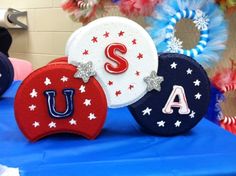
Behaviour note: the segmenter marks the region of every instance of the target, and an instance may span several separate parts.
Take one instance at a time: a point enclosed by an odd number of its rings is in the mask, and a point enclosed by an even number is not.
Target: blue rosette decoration
[[[158,52],[167,52],[183,54],[193,58],[198,62],[205,68],[208,68],[212,66],[221,59],[221,54],[226,47],[225,43],[228,37],[227,23],[221,10],[213,0],[175,0],[177,1],[170,0],[166,0],[159,4],[156,8],[152,16],[146,18],[147,23],[151,26],[148,29],[149,33],[153,39],[158,50]],[[190,19],[194,23],[200,34],[199,42],[195,47],[189,50],[183,48],[183,42],[175,36],[175,27],[178,22],[183,19]]]

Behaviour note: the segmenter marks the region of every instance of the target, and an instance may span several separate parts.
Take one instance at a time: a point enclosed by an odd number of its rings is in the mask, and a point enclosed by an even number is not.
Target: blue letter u
[[[56,109],[55,100],[56,92],[53,90],[49,90],[44,92],[45,95],[47,99],[48,108],[50,115],[54,118],[60,119],[62,118],[66,118],[72,115],[73,115],[74,109],[74,104],[73,100],[74,92],[76,92],[72,89],[64,89],[63,92],[64,96],[65,94],[66,102],[66,108],[65,112],[57,112]]]

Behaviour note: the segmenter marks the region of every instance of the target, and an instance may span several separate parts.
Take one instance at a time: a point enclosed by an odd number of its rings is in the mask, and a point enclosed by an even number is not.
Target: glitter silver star
[[[164,80],[165,79],[161,76],[157,76],[157,73],[154,71],[152,71],[150,75],[150,76],[144,78],[145,83],[146,81],[147,86],[147,90],[150,91],[154,90],[161,91],[161,84]]]
[[[78,63],[76,64],[77,68],[78,71],[75,73],[74,77],[77,78],[81,78],[85,84],[86,83],[89,81],[90,77],[96,75],[96,73],[93,69],[93,63],[91,61],[84,64],[85,63]]]

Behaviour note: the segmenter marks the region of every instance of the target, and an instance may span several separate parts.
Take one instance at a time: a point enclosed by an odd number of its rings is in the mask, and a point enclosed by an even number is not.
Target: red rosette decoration
[[[227,92],[236,90],[236,69],[233,67],[236,65],[232,59],[231,62],[232,67],[230,68],[224,68],[223,70],[216,72],[217,73],[213,76],[212,81],[213,85],[217,88],[224,94]],[[221,112],[220,123],[221,126],[225,129],[229,131],[234,134],[236,134],[236,116],[228,116],[223,114],[223,112]]]
[[[102,15],[105,13],[104,4],[107,1],[105,0],[89,0],[86,2],[83,0],[66,0],[62,5],[62,9],[70,14],[71,18],[75,21],[82,22],[80,23],[86,24],[95,19],[98,13]]]
[[[222,10],[229,14],[231,14],[236,11],[236,0],[215,0],[218,5],[222,8]]]
[[[161,0],[121,0],[120,3],[120,11],[126,15],[129,16],[149,16],[153,12],[154,8],[157,4],[161,2]]]

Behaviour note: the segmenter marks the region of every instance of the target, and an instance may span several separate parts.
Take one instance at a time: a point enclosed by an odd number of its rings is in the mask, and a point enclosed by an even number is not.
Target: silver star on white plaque
[[[90,60],[90,62],[84,63],[78,63],[76,64],[77,68],[78,71],[75,73],[74,77],[77,78],[81,78],[85,84],[86,83],[89,81],[89,80],[91,76],[95,76],[96,74],[96,73],[93,69],[93,64]]]
[[[147,86],[147,90],[150,91],[154,90],[154,89],[158,91],[161,91],[161,84],[164,80],[164,77],[160,76],[157,76],[157,73],[154,71],[152,71],[150,75],[150,76],[144,78],[145,83],[146,81]]]

